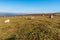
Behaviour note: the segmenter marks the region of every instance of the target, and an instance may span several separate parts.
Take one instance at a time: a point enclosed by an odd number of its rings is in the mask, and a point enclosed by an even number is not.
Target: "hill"
[[[14,17],[14,16],[9,17],[9,16],[4,17],[0,17],[0,40],[60,40],[60,16],[57,15],[53,17],[55,18],[50,19],[52,18],[49,18],[49,16],[38,16],[40,15],[36,16],[31,16],[27,15],[29,16],[18,16]],[[11,20],[10,21],[9,23],[5,23],[3,22],[7,19]],[[32,19],[30,18],[35,17]]]
[[[33,13],[31,14],[27,14],[24,16],[41,16],[46,15],[44,16],[55,15],[60,15],[60,13]]]
[[[52,14],[53,15],[60,15],[60,12],[58,13],[59,12],[55,13],[8,13],[0,12],[0,16],[40,16],[44,15],[47,16]]]

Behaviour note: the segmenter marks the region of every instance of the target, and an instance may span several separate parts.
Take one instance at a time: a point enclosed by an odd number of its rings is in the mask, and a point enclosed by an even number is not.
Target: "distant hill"
[[[36,13],[34,14],[27,14],[24,16],[41,16],[46,15],[44,16],[53,15],[60,15],[60,13]]]
[[[32,15],[33,16],[44,15],[50,15],[51,14],[56,15],[60,15],[60,13],[30,13],[32,14],[26,13],[4,13],[0,12],[0,16],[27,16]]]
[[[8,13],[0,13],[0,16],[13,16],[18,14]]]

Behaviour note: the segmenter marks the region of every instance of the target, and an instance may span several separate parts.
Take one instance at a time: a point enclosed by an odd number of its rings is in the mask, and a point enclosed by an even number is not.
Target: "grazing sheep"
[[[15,17],[16,17],[16,16],[15,15]]]
[[[41,15],[44,16],[44,15],[45,14]]]
[[[34,17],[26,17],[26,19],[30,20],[34,19]]]
[[[11,21],[8,19],[3,22],[5,23],[9,23]]]
[[[50,15],[50,18],[53,18],[53,15]]]
[[[29,17],[27,17],[24,19],[31,20],[31,18]]]
[[[32,19],[36,18],[34,17],[34,16],[30,18]]]

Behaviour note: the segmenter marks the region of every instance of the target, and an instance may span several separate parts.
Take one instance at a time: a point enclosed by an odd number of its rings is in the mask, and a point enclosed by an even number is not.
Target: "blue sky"
[[[4,12],[17,13],[46,13],[49,12],[47,13],[52,12],[60,12],[60,0],[0,0],[0,12]]]

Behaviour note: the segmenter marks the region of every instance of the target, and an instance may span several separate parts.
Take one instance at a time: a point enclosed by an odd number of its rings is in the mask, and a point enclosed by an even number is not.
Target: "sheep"
[[[51,18],[53,18],[53,15],[48,16]]]
[[[5,23],[9,23],[11,21],[8,19],[3,22]]]
[[[15,15],[15,17],[16,17],[16,16]]]
[[[32,19],[36,18],[34,17],[34,16],[30,18]]]
[[[34,17],[26,17],[26,19],[30,20],[34,19]]]

